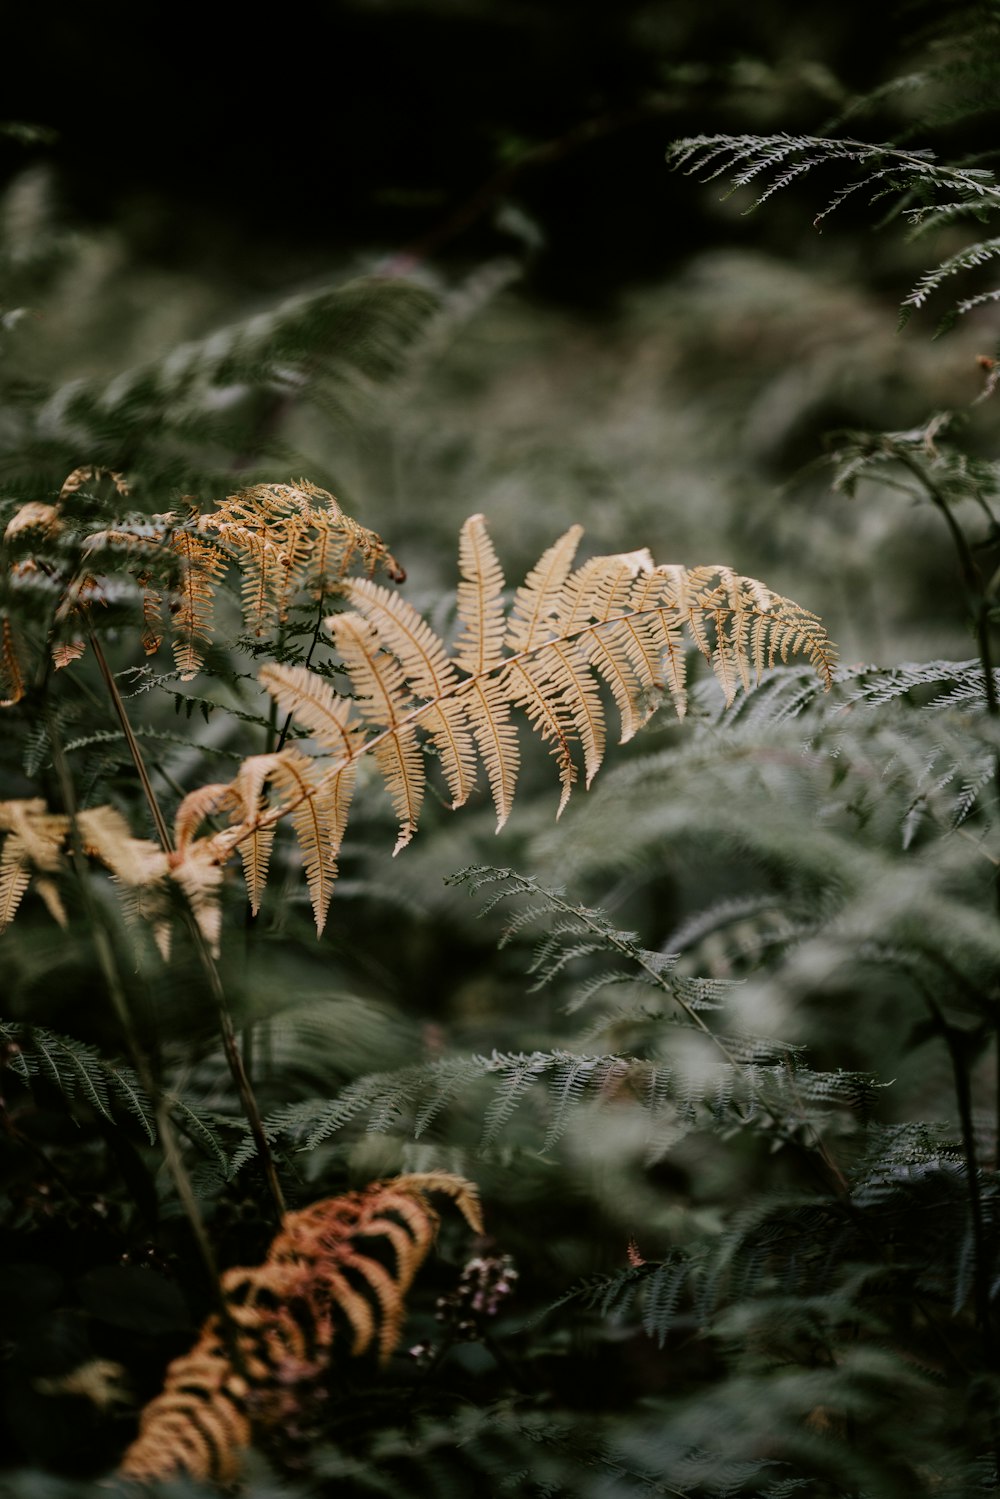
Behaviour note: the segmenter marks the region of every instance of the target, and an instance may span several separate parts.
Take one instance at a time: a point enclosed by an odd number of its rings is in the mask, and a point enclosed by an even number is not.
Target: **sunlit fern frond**
[[[588,785],[602,762],[606,736],[602,685],[618,707],[622,739],[628,738],[666,696],[682,716],[686,708],[684,638],[690,639],[711,665],[728,703],[766,668],[797,653],[805,656],[826,686],[832,681],[835,652],[816,617],[752,579],[740,577],[725,567],[656,567],[646,551],[592,559],[574,572],[570,568],[581,530],[575,526],[545,554],[505,609],[502,573],[482,518],[474,515],[463,528],[460,546],[459,632],[453,653],[408,603],[367,579],[344,581],[343,592],[354,611],[326,621],[351,682],[352,698],[337,694],[326,679],[299,667],[268,664],[259,679],[283,709],[308,729],[331,760],[315,776],[314,798],[362,755],[370,753],[384,780],[399,821],[397,853],[415,833],[425,787],[425,750],[439,759],[455,807],[469,796],[477,753],[484,766],[501,828],[512,809],[520,761],[512,708],[520,708],[556,758],[561,789],[560,812],[578,775],[578,756]],[[283,815],[277,808],[259,819],[268,826]]]
[[[556,758],[563,808],[582,766],[588,787],[602,762],[607,734],[602,688],[617,706],[623,739],[629,738],[664,698],[683,716],[687,706],[685,638],[708,660],[728,704],[767,667],[802,654],[828,687],[836,654],[816,616],[726,567],[656,566],[646,550],[595,558],[571,570],[581,528],[575,526],[546,552],[506,608],[503,576],[481,515],[467,520],[460,539],[459,632],[453,653],[409,604],[370,579],[342,575],[356,561],[403,576],[380,538],[343,515],[332,496],[304,484],[254,486],[179,528],[168,515],[135,531],[139,578],[148,589],[161,555],[181,564],[180,581],[158,580],[176,599],[173,630],[181,678],[194,676],[211,631],[214,595],[228,559],[249,573],[248,623],[278,625],[290,592],[305,592],[321,600],[335,587],[352,608],[325,621],[351,685],[350,695],[335,692],[327,676],[297,665],[265,664],[260,684],[312,737],[317,755],[293,747],[245,761],[233,781],[197,788],[178,807],[167,874],[186,894],[209,944],[217,944],[221,867],[239,850],[252,906],[258,909],[265,890],[273,829],[286,818],[299,841],[318,932],[324,927],[359,761],[368,754],[381,775],[400,823],[396,853],[414,837],[425,793],[427,753],[440,764],[455,807],[469,798],[478,758],[484,766],[501,828],[512,808],[520,763],[514,708],[521,709]],[[147,859],[141,877],[128,877],[120,829],[110,859],[99,841],[94,851],[125,884],[148,886],[163,879]],[[12,912],[24,891],[23,859],[15,842],[7,853],[6,901]],[[293,583],[275,585],[251,536],[273,548]],[[64,526],[56,509],[44,517],[15,515],[15,534]],[[227,825],[201,834],[205,819],[222,817]]]
[[[375,1354],[383,1364],[398,1343],[406,1308],[405,1298],[434,1241],[439,1219],[427,1198],[437,1192],[452,1198],[472,1232],[482,1234],[483,1225],[475,1186],[448,1173],[432,1172],[399,1177],[287,1214],[262,1266],[228,1270],[221,1280],[225,1313],[209,1318],[192,1352],[174,1361],[167,1370],[164,1392],[144,1408],[138,1436],[122,1458],[120,1474],[145,1481],[179,1475],[227,1484],[236,1480],[255,1435],[274,1434],[295,1414],[296,1389],[319,1381],[335,1359]]]
[[[191,506],[185,519],[171,513],[134,517],[94,530],[78,522],[64,506],[102,472],[83,468],[70,477],[55,504],[30,501],[17,508],[4,531],[5,587],[35,582],[45,619],[13,625],[14,612],[4,613],[0,660],[0,691],[8,705],[22,698],[38,636],[47,634],[56,667],[67,666],[83,653],[95,606],[121,597],[124,583],[142,612],[141,641],[147,655],[156,652],[165,633],[170,637],[181,681],[197,676],[216,631],[215,601],[229,569],[239,569],[244,628],[258,639],[282,628],[294,602],[332,600],[348,570],[360,567],[369,575],[380,567],[397,582],[406,576],[380,537],[343,512],[333,496],[311,484],[260,484],[229,496],[210,511]]]

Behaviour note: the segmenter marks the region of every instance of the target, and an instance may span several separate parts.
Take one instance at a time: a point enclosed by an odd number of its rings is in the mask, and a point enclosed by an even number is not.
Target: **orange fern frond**
[[[214,620],[214,602],[215,588],[226,570],[227,558],[217,547],[191,530],[177,529],[170,538],[170,545],[180,562],[180,573],[177,585],[172,625],[174,658],[182,681],[189,680],[198,674],[204,658],[204,644],[211,640]]]
[[[320,755],[315,759],[280,757],[283,795],[270,806],[241,812],[243,798],[233,793],[230,826],[214,845],[219,859],[288,815],[300,840],[318,929],[323,927],[358,760],[368,754],[380,772],[400,823],[395,853],[414,837],[425,791],[427,753],[438,759],[455,808],[469,798],[478,760],[483,764],[501,829],[513,806],[520,760],[513,709],[520,709],[555,757],[561,788],[560,813],[582,769],[588,788],[603,762],[607,744],[605,688],[619,713],[621,742],[629,740],[664,700],[670,700],[681,718],[687,709],[686,656],[689,641],[709,662],[728,704],[766,668],[794,653],[805,655],[829,687],[836,654],[817,616],[725,566],[657,566],[646,549],[594,558],[572,569],[581,529],[574,526],[545,553],[505,610],[503,576],[481,515],[465,524],[460,541],[459,632],[452,652],[407,602],[368,579],[345,580],[341,589],[353,610],[325,620],[351,684],[351,696],[337,693],[327,679],[302,667],[265,664],[258,679],[280,706],[310,732]],[[258,878],[251,899],[261,899]]]
[[[25,680],[24,671],[11,621],[5,615],[0,622],[0,694],[0,707],[12,706],[22,699],[25,693]]]
[[[59,506],[86,483],[106,477],[124,497],[129,486],[119,473],[83,466],[67,477],[56,503],[29,501],[14,514],[3,535],[21,553],[37,539],[37,552],[61,535],[63,554],[41,560],[48,584],[59,588],[49,644],[56,666],[67,666],[83,653],[82,633],[67,638],[67,627],[86,617],[91,604],[105,601],[106,579],[93,577],[87,565],[95,553],[112,553],[112,565],[103,570],[109,576],[115,572],[115,553],[137,588],[142,610],[141,644],[148,655],[154,653],[168,633],[181,680],[191,680],[200,670],[215,629],[215,601],[223,576],[233,565],[240,571],[243,626],[259,638],[284,624],[295,601],[303,596],[318,603],[332,597],[351,568],[361,567],[369,577],[380,566],[394,582],[406,575],[379,536],[345,514],[329,493],[303,481],[293,485],[258,485],[230,496],[211,511],[201,512],[192,501],[185,520],[168,512],[110,526],[77,538],[75,560],[65,543],[68,530]],[[0,646],[0,707],[15,703],[24,695],[26,641],[17,640],[11,620],[4,618]],[[9,563],[9,575],[23,577],[40,565],[27,554]],[[169,600],[169,619],[164,623],[163,604]]]
[[[0,833],[6,834],[0,856],[0,933],[14,919],[23,897],[34,878],[50,876],[58,872],[64,862],[63,847],[69,828],[68,818],[49,813],[43,799],[34,798],[29,800],[0,802]],[[45,887],[51,892],[51,879]]]
[[[298,840],[318,932],[325,924],[360,757],[367,754],[380,772],[399,822],[395,853],[411,842],[425,797],[427,755],[439,762],[454,808],[468,800],[481,762],[501,828],[512,811],[520,765],[515,708],[547,744],[558,766],[560,814],[581,774],[589,788],[607,752],[606,697],[617,708],[621,743],[631,738],[664,700],[683,718],[687,702],[687,657],[691,644],[709,663],[728,704],[769,666],[803,654],[829,687],[836,654],[817,616],[726,566],[656,565],[646,549],[593,558],[574,568],[582,528],[574,526],[548,548],[506,606],[503,573],[481,514],[467,520],[460,535],[457,639],[450,649],[408,603],[370,579],[344,576],[354,561],[402,575],[380,538],[343,514],[333,497],[304,482],[294,485],[259,485],[229,497],[213,512],[177,526],[172,516],[154,517],[143,531],[99,534],[142,543],[143,561],[137,579],[146,591],[150,621],[159,601],[155,563],[169,553],[182,575],[162,584],[174,598],[174,647],[182,678],[194,675],[211,634],[215,589],[231,559],[242,566],[245,622],[259,632],[279,623],[295,592],[321,599],[335,587],[351,608],[324,621],[350,680],[350,695],[336,692],[327,677],[302,666],[264,664],[259,682],[313,739],[313,756],[295,748],[245,761],[233,782],[205,787],[184,798],[177,813],[169,876],[188,893],[204,931],[215,941],[221,868],[239,849],[251,906],[256,912],[264,895],[275,826],[287,818]],[[89,607],[91,576],[82,569],[66,588],[56,619]],[[5,624],[1,664],[11,700],[23,690],[16,645]],[[25,878],[14,844],[3,889],[12,907]],[[22,530],[59,524],[44,507],[22,518]],[[67,660],[76,652],[72,642],[59,647]],[[203,833],[208,818],[224,823]]]
[[[384,1364],[398,1343],[406,1310],[406,1296],[434,1241],[439,1220],[427,1197],[430,1192],[450,1196],[475,1234],[483,1231],[477,1191],[471,1183],[445,1172],[402,1176],[287,1214],[262,1266],[230,1269],[221,1279],[225,1313],[209,1318],[194,1349],[168,1366],[163,1392],[143,1410],[138,1436],[123,1456],[119,1474],[144,1481],[181,1475],[228,1485],[239,1476],[246,1452],[256,1438],[278,1434],[293,1413],[297,1388],[315,1386],[338,1356],[359,1357],[373,1351]]]

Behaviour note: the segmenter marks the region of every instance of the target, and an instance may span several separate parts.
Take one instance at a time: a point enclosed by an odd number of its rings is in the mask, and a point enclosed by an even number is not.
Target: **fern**
[[[263,1266],[231,1269],[222,1279],[223,1313],[208,1320],[194,1349],[168,1367],[164,1392],[143,1411],[139,1435],[126,1452],[119,1470],[123,1476],[145,1482],[182,1473],[228,1485],[236,1479],[255,1433],[273,1432],[293,1420],[310,1384],[316,1383],[344,1342],[347,1355],[357,1358],[374,1349],[384,1364],[398,1342],[405,1310],[405,1297],[432,1244],[439,1219],[427,1200],[430,1192],[450,1196],[474,1232],[483,1232],[476,1188],[458,1178],[442,1172],[403,1176],[287,1215]],[[382,1239],[391,1253],[391,1269],[380,1263],[371,1250]]]
[[[572,750],[581,751],[588,786],[603,759],[605,731],[599,684],[606,684],[619,710],[623,740],[644,723],[665,691],[681,716],[686,706],[683,630],[711,664],[728,703],[773,661],[802,652],[829,686],[835,654],[817,618],[757,582],[722,568],[655,567],[645,551],[595,559],[570,571],[580,531],[575,527],[547,551],[516,596],[508,619],[502,606],[502,576],[481,516],[463,527],[458,612],[461,630],[453,656],[409,604],[369,581],[342,577],[356,557],[401,575],[380,539],[343,515],[330,496],[303,485],[263,487],[234,496],[191,530],[164,533],[155,540],[183,539],[177,657],[182,679],[196,671],[222,561],[201,533],[210,533],[248,560],[250,620],[279,619],[287,591],[306,585],[320,598],[336,586],[355,610],[326,621],[351,682],[354,698],[337,694],[324,676],[303,666],[265,665],[259,679],[281,708],[309,731],[328,764],[293,747],[245,761],[234,781],[203,787],[185,797],[175,815],[171,855],[150,845],[123,862],[121,837],[97,842],[95,850],[128,886],[176,882],[191,901],[209,941],[216,943],[219,866],[240,849],[253,910],[263,898],[273,828],[287,817],[300,845],[318,932],[325,924],[360,758],[369,752],[385,782],[400,823],[396,853],[413,838],[425,790],[424,749],[438,756],[456,807],[471,794],[476,754],[485,766],[501,828],[512,808],[520,758],[510,708],[520,706],[557,759],[562,810],[579,773]],[[12,919],[32,871],[51,865],[69,828],[52,822],[44,859],[7,841],[6,923]],[[264,580],[261,546],[278,546],[287,575],[280,594]],[[207,837],[194,836],[206,816],[227,813],[228,827]],[[15,539],[41,524],[22,510],[12,520]],[[58,508],[48,507],[42,529],[61,530]],[[45,812],[32,807],[34,837],[43,837]],[[80,590],[72,583],[59,610]],[[9,817],[27,818],[10,803]]]
[[[605,681],[619,708],[624,739],[650,716],[657,692],[668,691],[681,714],[686,702],[681,632],[685,627],[713,667],[728,700],[770,662],[801,650],[829,682],[835,657],[816,618],[750,579],[740,579],[726,569],[655,568],[645,552],[593,560],[570,573],[576,530],[549,549],[516,597],[508,623],[503,613],[499,567],[480,516],[463,529],[458,613],[462,629],[453,656],[407,603],[366,580],[345,583],[345,596],[357,613],[332,616],[327,622],[357,697],[357,709],[315,673],[276,665],[262,668],[260,679],[282,708],[306,726],[333,762],[327,770],[301,765],[308,785],[272,812],[245,801],[234,782],[229,791],[241,804],[230,828],[210,845],[216,856],[312,800],[321,819],[306,830],[303,845],[320,929],[323,887],[342,838],[355,762],[369,751],[386,783],[400,823],[397,853],[415,833],[425,787],[421,730],[439,758],[455,807],[468,797],[476,753],[485,765],[500,828],[511,811],[520,760],[509,709],[520,705],[556,758],[564,806],[578,774],[573,748],[580,748],[588,784],[603,757],[604,715],[597,687]],[[284,774],[280,758],[268,777]]]
[[[930,149],[904,149],[891,144],[869,144],[854,139],[782,134],[766,136],[697,136],[675,142],[666,153],[669,164],[707,182],[728,176],[732,193],[750,187],[756,194],[748,210],[759,207],[773,195],[817,169],[834,163],[856,170],[856,180],[837,190],[813,219],[817,227],[854,194],[866,195],[870,203],[889,196],[899,199],[894,211],[903,215],[918,232],[951,223],[968,214],[980,219],[1000,208],[1000,186],[988,168],[940,163]],[[998,240],[988,239],[972,243],[923,275],[901,303],[902,323],[952,276],[983,266],[995,257]],[[942,331],[958,317],[999,295],[993,290],[960,301],[940,325]]]
[[[402,281],[372,278],[295,296],[112,375],[87,375],[40,386],[31,399],[13,400],[0,455],[0,468],[15,479],[64,472],[80,452],[107,467],[130,469],[143,496],[227,481],[225,454],[259,458],[276,451],[290,461],[281,431],[291,407],[311,402],[327,413],[358,407],[374,385],[398,373],[406,353],[435,309],[436,300],[427,290]],[[30,360],[36,339],[22,326],[14,334],[22,360]]]
[[[103,1058],[96,1048],[76,1039],[27,1024],[0,1020],[0,1037],[6,1049],[4,1066],[30,1087],[35,1079],[54,1085],[70,1102],[82,1101],[108,1122],[118,1124],[120,1113],[136,1119],[151,1145],[157,1138],[156,1113],[132,1067]],[[229,1168],[228,1152],[213,1117],[176,1094],[167,1092],[163,1099],[178,1127],[225,1171]]]

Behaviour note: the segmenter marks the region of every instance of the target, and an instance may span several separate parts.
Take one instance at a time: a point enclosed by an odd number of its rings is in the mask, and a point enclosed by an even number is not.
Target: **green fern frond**
[[[200,487],[208,480],[225,482],[225,473],[213,470],[219,452],[278,452],[288,462],[281,439],[281,413],[292,403],[313,402],[324,408],[349,406],[402,368],[406,352],[437,305],[431,292],[398,279],[370,279],[299,295],[114,376],[72,379],[19,410],[6,436],[6,466],[23,469],[26,454],[57,472],[70,466],[80,452],[90,455],[94,462],[121,466],[124,453],[142,494]],[[270,423],[261,421],[263,400],[275,414]]]
[[[816,169],[833,164],[855,170],[857,179],[836,191],[814,218],[817,227],[856,193],[864,193],[872,203],[889,196],[895,200],[890,216],[904,214],[919,233],[969,215],[981,220],[1000,209],[1000,186],[989,168],[941,163],[930,149],[904,149],[891,143],[869,144],[854,139],[785,134],[763,136],[699,136],[676,141],[666,153],[670,165],[707,182],[726,176],[730,181],[729,194],[750,187],[756,194],[747,213]],[[924,274],[901,303],[901,324],[952,276],[975,269],[996,257],[999,241],[990,238],[969,245]],[[988,291],[960,302],[942,324],[942,330],[971,308],[996,298],[1000,293]]]
[[[42,1027],[0,1020],[0,1040],[6,1045],[5,1067],[29,1087],[36,1078],[52,1084],[71,1102],[82,1101],[109,1123],[117,1123],[116,1110],[137,1120],[151,1145],[157,1138],[155,1111],[132,1067],[104,1058],[95,1047]],[[222,1168],[228,1167],[228,1153],[212,1116],[177,1095],[168,1093],[165,1100],[178,1127]]]

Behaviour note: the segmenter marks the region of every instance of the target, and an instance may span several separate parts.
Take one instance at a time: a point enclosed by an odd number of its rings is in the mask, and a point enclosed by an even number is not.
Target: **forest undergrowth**
[[[422,1496],[968,1496],[1000,1488],[1000,1018],[1000,658],[994,239],[976,237],[1000,201],[989,161],[954,147],[963,107],[991,78],[995,23],[964,6],[918,41],[915,71],[808,134],[706,135],[671,146],[669,162],[747,210],[777,196],[826,229],[819,251],[705,250],[668,283],[634,290],[603,324],[532,303],[513,260],[480,265],[460,279],[337,278],[248,311],[201,282],[154,298],[115,240],[62,228],[37,173],[14,185],[2,209],[0,345],[0,817],[3,1481],[13,1499],[81,1499],[111,1492]],[[889,241],[873,285],[858,224],[837,222],[863,204]],[[895,335],[889,281],[908,325]]]

